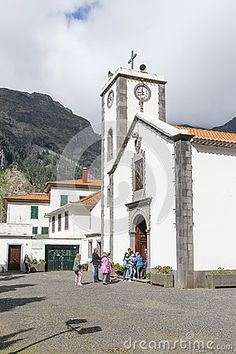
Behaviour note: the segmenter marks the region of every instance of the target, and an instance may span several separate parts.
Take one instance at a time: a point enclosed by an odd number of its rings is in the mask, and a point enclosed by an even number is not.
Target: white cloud
[[[235,48],[236,24],[234,18],[236,4],[234,0],[164,0],[103,0],[97,1],[84,21],[71,17],[69,22],[66,15],[77,11],[80,6],[95,4],[94,0],[87,1],[71,0],[45,0],[41,1],[23,0],[1,0],[0,5],[0,86],[29,91],[38,91],[50,94],[55,99],[72,109],[76,113],[84,116],[94,123],[99,122],[100,116],[100,102],[99,93],[107,78],[107,71],[122,66],[127,66],[131,48],[138,52],[137,64],[145,62],[149,70],[164,75],[168,81],[167,88],[167,105],[169,121],[174,122],[208,126],[216,126],[232,118],[236,112],[234,93],[236,89],[236,72],[235,68],[236,54]]]

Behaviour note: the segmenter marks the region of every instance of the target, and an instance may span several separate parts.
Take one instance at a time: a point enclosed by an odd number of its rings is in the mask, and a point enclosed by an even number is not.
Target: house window
[[[69,228],[69,213],[67,210],[65,213],[65,230],[68,230]]]
[[[111,161],[109,160],[113,159],[113,132],[111,127],[108,132],[107,141],[107,161]]]
[[[32,234],[36,235],[37,233],[38,235],[38,227],[32,227]]]
[[[91,258],[92,258],[92,247],[93,243],[90,239],[90,241],[88,241],[88,257]]]
[[[60,198],[60,206],[62,206],[68,204],[68,195],[61,195]]]
[[[143,189],[143,159],[138,159],[134,164],[135,173],[134,174],[134,190],[136,191],[142,189]]]
[[[47,231],[49,231],[48,228],[49,227],[42,227],[41,230],[41,234],[44,235],[48,235],[49,232]]]
[[[53,216],[52,219],[52,233],[56,232],[55,231],[55,216]]]
[[[31,219],[38,219],[38,206],[31,206]]]
[[[58,231],[61,231],[61,214],[59,214],[58,217]]]

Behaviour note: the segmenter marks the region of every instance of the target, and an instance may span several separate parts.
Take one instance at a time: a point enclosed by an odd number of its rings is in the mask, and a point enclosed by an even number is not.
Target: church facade
[[[236,134],[217,132],[191,128],[172,126],[166,122],[165,80],[159,76],[139,71],[119,69],[108,81],[101,93],[102,109],[102,174],[101,229],[102,250],[110,251],[114,262],[122,263],[123,256],[128,247],[141,253],[147,248],[149,269],[159,265],[170,265],[175,271],[175,287],[180,288],[191,288],[200,286],[206,271],[222,267],[226,269],[236,269],[234,250],[236,244],[235,235],[236,169]]]

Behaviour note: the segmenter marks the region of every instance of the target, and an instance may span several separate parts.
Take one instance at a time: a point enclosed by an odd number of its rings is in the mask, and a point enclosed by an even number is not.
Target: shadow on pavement
[[[0,281],[5,281],[18,279],[26,276],[24,275],[15,276],[7,275],[4,275],[0,276]]]
[[[45,297],[33,297],[29,298],[1,298],[0,301],[0,313],[4,312],[9,311],[19,306],[23,306],[33,302],[40,302],[46,299]]]
[[[15,285],[6,285],[0,286],[0,293],[12,291],[14,291],[21,288],[30,287],[35,286],[35,284],[19,284]]]
[[[11,333],[6,335],[0,336],[0,350],[2,350],[6,349],[15,344],[15,343],[20,341],[24,339],[22,338],[16,339],[12,339],[16,336],[22,333],[28,332],[29,331],[33,329],[34,328],[28,328],[30,329],[23,330],[16,332]]]
[[[73,319],[66,321],[66,325],[68,329],[44,338],[20,349],[13,352],[8,353],[11,354],[16,354],[24,351],[25,350],[30,348],[38,344],[46,341],[61,335],[72,331],[76,332],[80,335],[87,334],[89,334],[102,331],[102,327],[98,326],[83,328],[79,328],[81,327],[80,325],[84,323],[88,323],[86,319]]]

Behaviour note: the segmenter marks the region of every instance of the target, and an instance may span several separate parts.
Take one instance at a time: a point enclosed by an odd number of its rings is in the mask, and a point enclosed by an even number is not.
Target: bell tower
[[[101,162],[102,178],[101,223],[101,228],[102,248],[106,250],[111,249],[110,238],[111,229],[110,225],[111,215],[110,216],[111,209],[109,205],[112,196],[110,196],[111,184],[113,183],[109,178],[107,173],[111,168],[121,148],[129,128],[136,114],[141,111],[146,113],[156,119],[166,121],[166,110],[165,87],[166,81],[159,75],[148,73],[144,64],[140,65],[140,70],[134,70],[134,61],[136,54],[132,51],[130,61],[131,69],[120,68],[114,74],[109,71],[108,76],[108,81],[102,90],[101,94],[102,116],[101,132],[102,138],[102,164]]]

